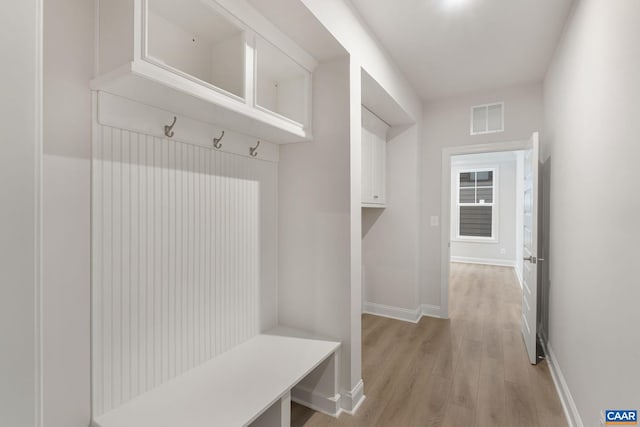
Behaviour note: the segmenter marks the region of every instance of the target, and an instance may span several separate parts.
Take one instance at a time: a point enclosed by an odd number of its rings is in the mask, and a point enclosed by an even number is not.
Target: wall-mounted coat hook
[[[258,139],[256,146],[254,147],[250,147],[249,149],[249,153],[251,157],[256,157],[258,154],[257,150],[260,145],[260,141]]]
[[[175,125],[177,121],[177,117],[175,116],[174,115],[173,122],[172,121],[171,125],[165,125],[164,128],[164,132],[166,137],[170,138],[174,136],[174,132],[172,130]]]
[[[224,137],[225,133],[224,129],[221,134],[218,138],[213,138],[213,144],[214,148],[219,149],[223,146],[222,145],[221,141]]]

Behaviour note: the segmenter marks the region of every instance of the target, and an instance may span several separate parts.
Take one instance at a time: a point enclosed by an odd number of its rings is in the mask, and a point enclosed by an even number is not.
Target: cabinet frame
[[[96,0],[96,77],[89,83],[92,90],[109,92],[172,112],[224,127],[278,144],[308,141],[312,139],[312,73],[317,65],[316,61],[299,47],[244,0],[206,0],[207,6],[242,31],[243,67],[243,96],[239,96],[215,85],[158,60],[149,54],[149,12],[149,0]],[[305,72],[304,103],[304,124],[257,104],[257,57],[255,38],[260,36],[298,65]]]

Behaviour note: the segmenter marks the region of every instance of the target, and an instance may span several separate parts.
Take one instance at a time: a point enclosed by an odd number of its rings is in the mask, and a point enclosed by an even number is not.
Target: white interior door
[[[523,254],[524,258],[523,269],[522,325],[521,329],[530,362],[535,365],[537,359],[536,355],[537,315],[537,263],[544,260],[538,258],[538,181],[539,147],[538,133],[534,133],[531,138],[531,148],[525,152],[524,177],[524,200],[523,207],[524,211]]]

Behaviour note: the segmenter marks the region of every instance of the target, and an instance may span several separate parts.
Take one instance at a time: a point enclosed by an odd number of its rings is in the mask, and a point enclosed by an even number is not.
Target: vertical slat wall
[[[275,248],[277,164],[105,126],[98,126],[93,163],[93,285],[93,416],[98,416],[192,368],[259,333],[261,326],[261,302],[274,286],[272,274]]]

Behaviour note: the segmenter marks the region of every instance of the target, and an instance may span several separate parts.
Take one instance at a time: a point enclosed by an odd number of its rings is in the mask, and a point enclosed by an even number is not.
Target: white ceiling
[[[434,99],[539,81],[543,78],[569,12],[573,0],[350,0],[423,99]]]

